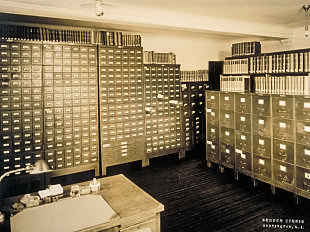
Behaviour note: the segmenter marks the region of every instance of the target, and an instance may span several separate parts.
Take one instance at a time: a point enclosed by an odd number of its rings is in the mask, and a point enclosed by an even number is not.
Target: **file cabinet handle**
[[[310,188],[310,184],[308,184],[305,182],[303,182],[303,185]],[[309,191],[310,191],[310,190],[306,190]]]
[[[278,110],[278,113],[287,113],[287,111],[285,110]]]
[[[287,158],[287,153],[281,154],[283,153],[278,153],[279,156],[282,157],[283,160],[286,160]]]
[[[281,183],[288,183],[289,181],[289,179],[287,175],[281,176],[283,175],[278,175],[279,180],[280,178]]]
[[[246,165],[247,163],[242,161],[238,162],[242,165]],[[243,168],[243,167],[242,166],[242,168]]]
[[[310,160],[306,160],[304,157],[303,162],[309,164],[310,164]]]

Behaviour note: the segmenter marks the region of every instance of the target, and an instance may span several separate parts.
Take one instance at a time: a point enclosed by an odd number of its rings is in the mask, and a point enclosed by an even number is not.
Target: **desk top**
[[[140,218],[144,218],[154,216],[158,213],[164,210],[164,206],[136,185],[123,175],[116,175],[114,176],[101,178],[96,180],[101,182],[100,194],[103,198],[119,217],[118,222],[122,227],[130,225],[133,221],[137,221]],[[71,185],[67,186],[64,186],[64,195],[69,196]],[[5,200],[5,204],[12,204],[12,202],[18,201],[18,198],[14,198]],[[91,181],[81,183],[77,183],[80,187],[88,185]]]

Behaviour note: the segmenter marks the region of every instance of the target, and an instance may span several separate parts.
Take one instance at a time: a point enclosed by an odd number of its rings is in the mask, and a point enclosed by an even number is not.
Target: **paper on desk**
[[[52,192],[48,189],[44,190],[38,191],[38,193],[41,199],[44,199],[46,197],[52,196]]]

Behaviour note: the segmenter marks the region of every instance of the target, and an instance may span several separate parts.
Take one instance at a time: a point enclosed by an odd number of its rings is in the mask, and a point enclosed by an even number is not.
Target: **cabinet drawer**
[[[239,94],[235,94],[235,104],[236,112],[240,112],[250,114],[251,112],[251,95],[247,94],[243,94],[237,93]]]
[[[220,97],[220,108],[224,110],[233,111],[234,109],[234,94],[232,93],[227,93],[221,92]]]
[[[249,152],[245,152],[238,149],[236,149],[236,167],[239,172],[247,174],[251,171],[251,153]]]
[[[310,146],[308,146],[301,144],[296,144],[296,164],[305,168],[309,168],[310,170]]]
[[[299,97],[295,97],[295,105],[296,119],[299,120],[309,121],[310,119],[310,99],[309,97],[305,97],[297,96]]]
[[[219,92],[217,91],[206,91],[206,105],[208,108],[215,109],[219,109]]]
[[[220,122],[221,126],[232,128],[234,128],[234,112],[232,111],[221,110],[220,113]]]
[[[206,115],[207,121],[208,122],[206,123],[211,124],[215,126],[218,126],[219,124],[219,110],[217,109],[208,109],[206,110],[207,116]]]
[[[271,139],[267,137],[259,136],[261,135],[255,135],[254,133],[253,138],[253,152],[259,155],[265,156],[266,157],[270,157],[271,155]]]
[[[207,128],[207,140],[210,140],[217,143],[219,142],[219,127],[211,125],[208,125]]]
[[[292,142],[275,139],[273,141],[273,158],[277,160],[284,161],[293,164],[294,162],[294,143]],[[309,156],[310,154],[310,147],[309,149]]]
[[[310,193],[310,171],[309,169],[305,169],[303,168],[297,167],[297,188],[302,189]]]
[[[254,115],[253,116],[252,126],[253,128],[253,132],[263,136],[270,136],[271,134],[271,118],[269,117]]]
[[[237,131],[236,132],[236,149],[243,150],[241,151],[251,152],[251,135],[252,134],[243,132]]]
[[[153,219],[143,222],[137,224],[133,226],[128,227],[123,229],[121,228],[120,232],[155,232],[159,231],[159,227],[157,231],[156,224],[156,220],[154,217]]]
[[[254,155],[253,166],[255,174],[256,172],[259,175],[264,176],[266,177],[271,178],[271,159],[269,158],[264,157],[260,156]]]
[[[252,97],[253,110],[253,114],[261,115],[266,116],[270,116],[270,96],[268,95],[258,95],[254,94]]]
[[[274,118],[273,121],[273,134],[275,138],[284,139],[291,141],[294,141],[294,129],[293,120],[289,119],[279,118]]]
[[[273,166],[274,177],[277,182],[284,184],[292,184],[293,180],[293,165],[292,165],[278,161],[274,161]]]
[[[305,145],[310,145],[310,122],[298,121],[296,123],[296,141],[298,141],[300,143],[307,144]]]
[[[236,124],[235,126],[236,130],[244,131],[245,132],[249,132],[250,134],[251,130],[251,114],[240,113],[236,113],[235,118],[236,116]]]
[[[206,148],[207,154],[207,160],[208,160],[215,163],[219,163],[219,146],[218,144],[208,140],[207,143],[207,150]]]
[[[289,96],[284,96],[286,97],[280,96],[276,96],[272,98],[272,107],[273,117],[283,117],[288,119],[292,119],[293,117],[293,98]]]
[[[229,128],[225,127],[221,127],[221,143],[228,145],[234,146],[235,140],[234,142],[235,136],[234,137],[235,132],[234,129]]]
[[[226,144],[221,144],[220,148],[221,152],[221,164],[226,167],[230,168],[234,168],[235,158],[234,146],[224,145]]]

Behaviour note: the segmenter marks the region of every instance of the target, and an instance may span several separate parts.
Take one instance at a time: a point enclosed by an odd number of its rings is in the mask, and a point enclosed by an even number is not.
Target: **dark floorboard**
[[[310,231],[310,200],[302,198],[300,204],[296,205],[293,200],[293,194],[276,188],[276,195],[271,194],[269,185],[259,182],[257,187],[254,187],[250,178],[242,175],[239,180],[234,180],[234,176],[231,170],[225,169],[225,173],[220,173],[216,165],[208,168],[204,160],[196,154],[189,154],[186,158],[179,160],[177,155],[172,155],[151,159],[149,167],[142,168],[139,162],[108,168],[108,175],[112,175],[122,173],[165,206],[165,210],[161,215],[161,227],[163,232],[171,232],[228,231]],[[268,223],[269,225],[294,226],[299,226],[299,230],[295,230],[288,228],[276,229],[263,227],[263,219],[282,219],[284,223]],[[285,219],[299,219],[304,220],[304,224],[292,223],[285,223]],[[300,229],[302,225],[305,229]]]

